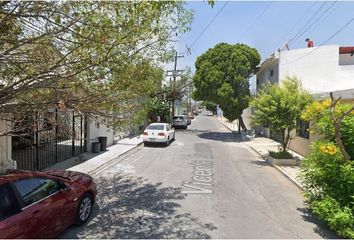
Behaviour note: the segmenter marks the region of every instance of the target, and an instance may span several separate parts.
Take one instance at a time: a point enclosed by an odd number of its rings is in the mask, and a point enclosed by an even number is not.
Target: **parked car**
[[[189,111],[188,116],[190,119],[194,119],[194,115],[191,111],[190,113]]]
[[[173,117],[172,122],[172,126],[176,128],[180,127],[181,128],[187,129],[188,125],[189,125],[188,122],[188,117],[184,115],[177,115]]]
[[[187,120],[187,125],[191,125],[191,118],[187,115],[183,115]]]
[[[167,146],[169,145],[171,140],[175,139],[175,130],[167,123],[153,123],[149,125],[148,125],[145,130],[143,134],[143,139],[144,145],[148,144],[149,143],[163,143]]]
[[[211,111],[207,111],[206,114],[206,116],[213,116],[213,112]]]
[[[35,172],[15,170],[7,170],[5,174],[0,175],[0,239],[25,238],[53,238],[74,223],[80,225],[84,223],[89,219],[91,212],[97,193],[95,184],[93,180],[89,175],[78,172],[61,170],[42,172]]]

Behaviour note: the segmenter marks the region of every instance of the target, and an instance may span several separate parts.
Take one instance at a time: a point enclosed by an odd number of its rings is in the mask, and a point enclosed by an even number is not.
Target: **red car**
[[[19,238],[53,238],[74,223],[80,225],[86,222],[89,218],[97,193],[95,184],[93,180],[89,175],[78,172],[58,170],[43,172],[34,172],[14,170],[9,170],[4,174],[0,176],[0,239]]]

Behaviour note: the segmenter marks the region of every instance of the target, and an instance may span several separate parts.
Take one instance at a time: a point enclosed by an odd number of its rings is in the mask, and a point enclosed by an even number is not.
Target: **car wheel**
[[[93,199],[91,195],[87,193],[81,197],[81,198],[79,202],[75,224],[77,225],[81,225],[85,223],[89,218],[92,211],[93,203]]]
[[[166,141],[165,145],[168,146],[170,145],[170,141],[169,136]]]

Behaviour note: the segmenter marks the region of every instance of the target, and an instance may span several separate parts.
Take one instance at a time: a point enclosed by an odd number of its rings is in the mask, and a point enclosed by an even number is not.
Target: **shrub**
[[[322,135],[324,139],[331,141],[335,141],[335,133],[333,123],[330,116],[330,109],[331,101],[332,100],[328,99],[322,102],[314,102],[310,105],[307,108],[302,114],[302,118],[308,121],[312,121],[312,127],[314,131]],[[354,159],[354,112],[352,112],[344,117],[341,123],[341,128],[340,132],[342,140],[346,150],[352,159]],[[336,108],[335,115],[340,116],[351,108],[353,104],[338,104]]]
[[[341,153],[335,143],[327,140],[321,140],[312,144],[312,151],[309,157],[303,159],[300,177],[304,186],[305,196],[308,201],[311,210],[322,219],[326,221],[331,229],[336,231],[341,237],[354,238],[354,161],[346,161]]]
[[[293,159],[293,155],[286,151],[277,152],[271,151],[269,151],[269,155],[273,158],[278,159]]]

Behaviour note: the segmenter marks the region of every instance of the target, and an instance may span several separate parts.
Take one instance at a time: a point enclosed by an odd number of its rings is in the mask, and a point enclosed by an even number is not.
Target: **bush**
[[[354,238],[354,161],[346,161],[336,145],[332,142],[323,140],[315,142],[312,146],[312,151],[309,157],[303,159],[300,177],[304,186],[305,196],[309,203],[311,210],[322,219],[326,221],[331,229],[336,231],[341,237]]]
[[[335,133],[333,124],[330,115],[330,109],[331,101],[332,100],[328,99],[322,102],[315,102],[308,106],[306,110],[302,115],[302,118],[308,121],[312,121],[312,127],[314,131],[320,134],[327,140],[335,142]],[[351,159],[354,159],[354,111],[352,113],[344,117],[341,123],[341,130],[340,132],[342,140],[346,150],[351,157]],[[335,115],[339,116],[341,115],[352,107],[352,104],[339,104],[336,108]]]
[[[275,152],[273,151],[269,151],[269,155],[273,158],[278,159],[293,159],[293,155],[286,151]]]

